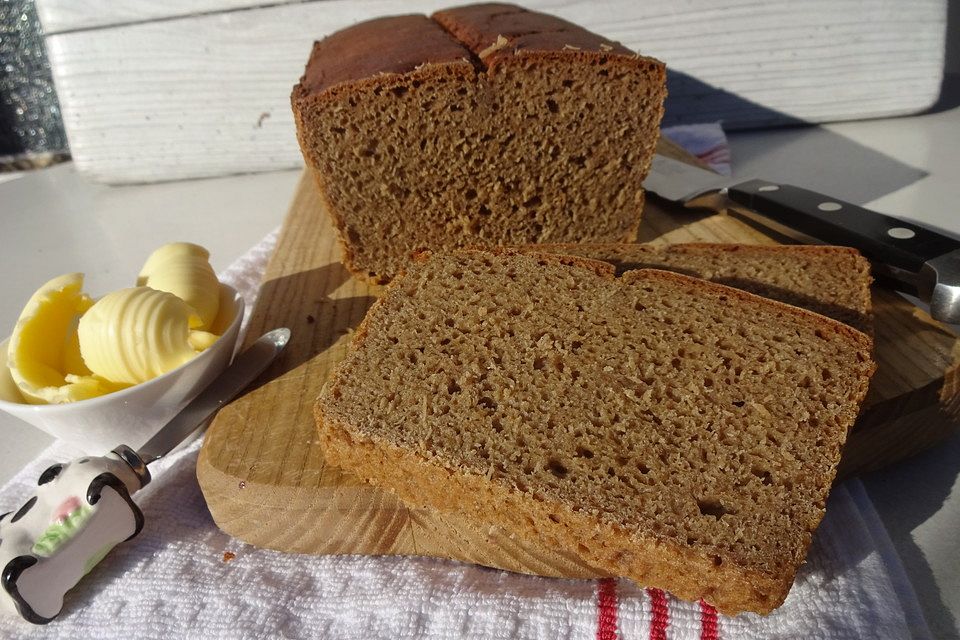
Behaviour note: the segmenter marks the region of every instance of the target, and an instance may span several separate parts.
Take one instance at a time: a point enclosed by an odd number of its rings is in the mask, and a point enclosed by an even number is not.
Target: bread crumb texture
[[[869,337],[832,320],[730,288],[663,271],[630,271],[617,278],[609,265],[576,258],[506,252],[469,251],[426,257],[393,282],[365,319],[349,352],[316,404],[317,421],[329,460],[393,491],[411,505],[468,514],[481,526],[501,525],[532,544],[572,551],[597,568],[692,599],[703,598],[725,613],[768,612],[783,601],[820,520],[848,427],[853,423],[872,372]]]
[[[437,13],[432,20],[420,15],[386,18],[357,25],[317,42],[304,77],[291,96],[300,146],[343,243],[345,265],[364,278],[384,283],[404,268],[414,250],[549,242],[613,242],[635,239],[643,204],[642,187],[658,138],[666,91],[664,66],[562,20],[509,5],[482,5]]]

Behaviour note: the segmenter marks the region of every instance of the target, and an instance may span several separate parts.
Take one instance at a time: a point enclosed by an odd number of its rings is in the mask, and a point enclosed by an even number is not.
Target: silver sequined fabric
[[[60,110],[42,38],[42,31],[33,0],[0,0],[0,156],[26,156],[65,152],[67,141],[62,122]]]

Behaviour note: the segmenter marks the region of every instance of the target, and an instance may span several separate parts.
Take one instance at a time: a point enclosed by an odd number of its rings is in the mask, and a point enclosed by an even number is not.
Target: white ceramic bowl
[[[103,396],[71,403],[48,405],[32,405],[24,402],[7,366],[7,339],[0,343],[0,409],[58,438],[80,447],[88,454],[101,455],[121,444],[137,448],[144,444],[168,421],[225,369],[230,362],[236,345],[244,309],[243,300],[235,290],[222,284],[232,296],[234,317],[226,331],[212,346],[184,365],[152,380]]]

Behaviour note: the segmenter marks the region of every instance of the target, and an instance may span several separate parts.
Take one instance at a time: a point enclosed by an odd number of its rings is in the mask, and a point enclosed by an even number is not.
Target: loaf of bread
[[[774,246],[696,243],[659,246],[631,243],[614,244],[543,244],[524,247],[524,251],[557,253],[581,256],[614,264],[618,274],[634,269],[649,268],[672,271],[717,282],[812,311],[847,324],[869,335],[873,335],[870,286],[872,280],[869,262],[855,249],[845,247],[798,245]]]
[[[505,4],[482,4],[440,11],[431,17],[411,15],[370,20],[336,33],[315,44],[304,75],[292,92],[292,105],[302,152],[343,243],[345,265],[356,274],[381,283],[403,269],[414,250],[544,242],[611,242],[635,239],[643,203],[643,183],[657,142],[665,92],[665,68],[659,61],[645,57],[561,19]]]
[[[768,612],[783,602],[822,515],[847,431],[855,419],[874,367],[868,336],[825,317],[724,286],[669,272],[639,269],[617,277],[609,264],[569,256],[475,251],[426,257],[393,283],[368,312],[347,355],[316,402],[315,413],[327,460],[392,491],[412,506],[460,513],[478,524],[503,526],[528,543],[573,552],[595,567],[691,599],[703,598],[725,613]]]

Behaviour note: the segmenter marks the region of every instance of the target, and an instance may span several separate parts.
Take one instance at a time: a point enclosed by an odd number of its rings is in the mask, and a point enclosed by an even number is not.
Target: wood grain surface
[[[248,340],[273,327],[289,326],[294,336],[281,360],[264,376],[267,381],[226,407],[210,427],[199,457],[197,475],[214,520],[227,533],[255,545],[291,552],[334,554],[401,554],[441,556],[522,572],[571,577],[599,576],[598,572],[574,557],[520,544],[501,529],[477,530],[453,517],[407,508],[390,494],[364,484],[325,461],[315,431],[311,408],[333,366],[343,357],[352,332],[378,294],[378,287],[353,279],[341,264],[335,234],[306,173],[300,184],[265,277],[248,333]],[[939,442],[956,428],[960,409],[960,385],[954,361],[955,335],[896,294],[875,289],[877,371],[861,417],[848,440],[840,473],[848,475],[890,464]],[[641,240],[659,244],[698,241],[775,244],[771,239],[729,215],[665,209],[649,202],[641,226]],[[683,154],[665,143],[660,147],[676,156]]]
[[[255,2],[251,0],[214,0],[157,2],[153,0],[36,0],[47,35],[46,43],[73,158],[80,171],[106,182],[142,182],[301,167],[289,102],[290,89],[301,75],[313,41],[356,22],[381,15],[427,12],[457,3],[453,0],[347,0]],[[947,0],[769,0],[608,1],[524,0],[523,5],[569,19],[638,51],[663,59],[670,68],[668,122],[723,121],[726,128],[776,125],[800,120],[812,123],[914,113],[936,101],[942,81]]]

